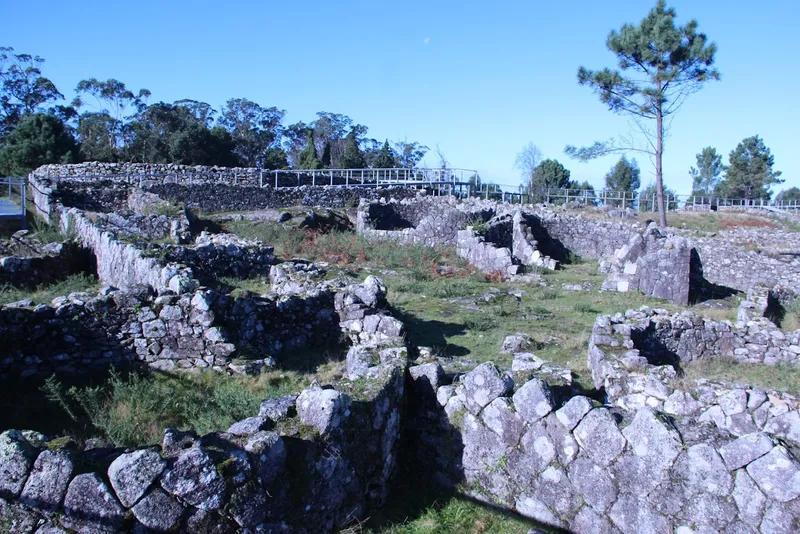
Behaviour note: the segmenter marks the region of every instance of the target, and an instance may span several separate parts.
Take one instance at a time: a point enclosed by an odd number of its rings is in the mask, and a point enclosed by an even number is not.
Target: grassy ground
[[[98,281],[95,277],[85,274],[76,274],[70,276],[64,280],[50,284],[40,286],[33,290],[27,290],[14,287],[8,285],[0,286],[0,304],[5,304],[31,298],[35,304],[50,304],[53,298],[60,296],[66,296],[73,292],[86,292],[93,295],[97,293],[99,285]]]
[[[267,372],[254,377],[225,375],[211,371],[199,373],[167,373],[155,372],[114,372],[104,376],[71,377],[69,386],[52,377],[46,380],[24,379],[6,385],[0,397],[0,428],[34,428],[52,437],[66,435],[79,439],[101,436],[117,446],[129,447],[160,443],[164,428],[194,429],[200,434],[227,429],[232,423],[257,413],[260,401],[300,390],[312,380],[312,375],[283,371]]]
[[[688,384],[692,384],[697,379],[702,378],[731,383],[741,383],[767,390],[784,391],[793,394],[800,394],[800,369],[781,365],[775,366],[770,366],[759,364],[745,364],[734,361],[718,360],[707,360],[681,365],[685,374],[683,378]]]
[[[490,282],[478,276],[456,279],[439,279],[418,281],[405,277],[386,277],[385,281],[389,288],[389,301],[405,321],[412,343],[431,347],[437,355],[456,357],[478,363],[491,360],[500,365],[510,366],[510,355],[498,354],[503,338],[509,334],[524,333],[532,336],[539,346],[534,352],[547,361],[573,369],[582,383],[589,384],[586,363],[586,350],[592,326],[597,315],[603,313],[614,313],[646,304],[675,310],[674,306],[633,293],[598,292],[597,288],[604,277],[596,274],[596,262],[578,263],[542,277],[547,287]],[[562,285],[590,280],[594,286],[593,291],[581,292],[563,290]],[[486,302],[478,297],[496,290],[500,295]]]
[[[224,230],[252,239],[258,239],[274,247],[276,256],[285,260],[297,257],[318,261],[324,261],[346,269],[358,269],[368,265],[385,270],[405,269],[413,271],[415,277],[425,279],[440,277],[440,269],[445,266],[458,271],[466,271],[467,263],[455,255],[455,250],[451,248],[431,248],[418,245],[401,246],[393,242],[382,242],[370,241],[352,232],[333,232],[325,234],[312,232],[294,228],[285,229],[282,225],[268,222],[256,223],[240,221],[226,224]]]
[[[672,212],[667,214],[667,220],[669,225],[676,228],[705,232],[716,232],[738,228],[783,228],[794,231],[798,230],[792,222],[775,217],[759,216],[745,213],[723,212]],[[639,221],[658,220],[658,214],[653,212],[640,212],[637,217]]]

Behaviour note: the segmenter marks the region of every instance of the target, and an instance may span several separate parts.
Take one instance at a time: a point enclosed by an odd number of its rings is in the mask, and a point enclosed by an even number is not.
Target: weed
[[[497,327],[497,322],[492,317],[486,316],[479,316],[477,317],[467,317],[464,322],[465,327],[469,330],[484,332],[492,330]]]
[[[58,296],[64,296],[74,292],[85,292],[91,294],[97,293],[98,285],[97,279],[89,275],[80,273],[70,276],[64,280],[49,284],[43,284],[32,290],[17,288],[7,284],[0,287],[0,305],[27,299],[31,299],[36,304],[50,304],[53,299]]]
[[[234,377],[211,371],[193,374],[145,373],[134,372],[127,375],[112,371],[107,381],[99,385],[79,387],[66,387],[53,377],[47,379],[41,389],[47,399],[62,409],[74,423],[84,426],[87,433],[99,433],[119,446],[137,446],[160,441],[164,427],[192,428],[200,434],[225,429],[236,421],[252,415],[262,400],[296,391],[306,385],[308,378],[295,373],[268,372],[256,377]]]

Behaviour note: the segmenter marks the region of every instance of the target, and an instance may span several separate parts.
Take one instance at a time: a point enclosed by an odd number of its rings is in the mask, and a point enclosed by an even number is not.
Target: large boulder
[[[463,377],[463,384],[466,408],[473,414],[477,414],[485,407],[497,398],[508,394],[513,389],[513,380],[502,372],[492,363],[488,362],[479,365]]]
[[[297,398],[297,412],[300,419],[303,423],[312,426],[323,435],[339,427],[344,417],[345,411],[345,398],[342,393],[332,389],[324,389],[311,388],[304,390]]]
[[[66,450],[59,450],[55,451],[45,450],[37,458],[20,497],[23,502],[30,506],[48,510],[57,510],[65,496],[74,467],[71,456]]]

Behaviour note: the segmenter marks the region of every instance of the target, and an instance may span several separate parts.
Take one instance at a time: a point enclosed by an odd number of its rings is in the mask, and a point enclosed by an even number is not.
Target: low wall
[[[116,365],[138,362],[159,370],[212,368],[218,371],[239,370],[233,359],[245,355],[260,355],[257,366],[270,359],[271,365],[288,351],[304,348],[334,346],[342,336],[349,336],[354,344],[378,345],[401,342],[403,326],[385,312],[385,288],[373,276],[361,284],[337,287],[320,281],[307,290],[293,294],[257,296],[250,294],[225,295],[206,288],[179,295],[166,293],[156,297],[148,287],[140,286],[128,291],[105,290],[103,295],[73,294],[55,299],[52,306],[21,307],[0,305],[0,336],[4,348],[0,362],[0,378],[23,376],[89,372]],[[241,361],[245,369],[252,356]]]
[[[28,532],[40,524],[39,532],[66,528],[81,532],[131,532],[156,531],[205,532],[320,532],[330,532],[364,516],[366,508],[383,504],[388,478],[395,471],[406,362],[403,351],[398,358],[381,364],[379,372],[355,386],[351,383],[338,384],[336,389],[309,388],[298,395],[263,402],[259,414],[232,425],[228,431],[200,436],[167,428],[162,445],[138,449],[81,450],[64,438],[51,441],[34,432],[5,431],[0,436],[0,520],[9,532]]]
[[[41,254],[33,256],[10,256],[0,257],[0,287],[7,284],[11,286],[32,289],[44,284],[50,284],[74,274],[86,272],[93,272],[95,268],[91,253],[72,242],[44,244],[40,249]]]
[[[557,213],[543,209],[538,209],[534,212],[539,219],[542,227],[553,241],[561,248],[567,250],[580,257],[590,259],[599,259],[627,244],[632,235],[641,231],[641,226],[634,224],[593,219],[579,215],[572,215]],[[547,253],[560,260],[558,255]]]
[[[629,310],[625,315],[599,316],[595,322],[589,344],[589,364],[595,387],[604,391],[610,402],[627,407],[648,406],[663,410],[665,398],[676,388],[675,382],[682,364],[705,359],[719,359],[755,364],[800,366],[800,330],[785,334],[766,318],[751,317],[747,322],[714,321],[691,312],[669,315],[667,311],[643,307],[639,310]]]
[[[198,286],[191,269],[176,263],[164,265],[158,259],[144,256],[141,249],[120,240],[111,232],[97,226],[82,212],[75,208],[59,208],[59,225],[62,231],[73,233],[83,246],[91,250],[96,257],[98,278],[107,284],[122,288],[138,285],[147,285],[157,290],[170,289],[178,294],[194,290]]]
[[[662,234],[654,222],[643,234],[634,234],[627,244],[602,260],[599,266],[601,272],[610,273],[602,285],[602,289],[621,292],[638,291],[645,295],[670,301],[684,306],[689,303],[691,286],[692,248],[691,243],[682,237],[668,234]]]
[[[743,234],[715,237],[696,237],[691,239],[702,260],[704,277],[713,283],[745,292],[757,285],[772,287],[780,285],[800,295],[800,265],[797,260],[797,254],[800,249],[800,244],[796,248],[792,246],[797,240],[797,234],[790,235],[780,234],[776,237],[784,239],[784,247],[770,247],[766,242],[763,246],[766,250],[759,250],[761,239],[750,232]],[[763,231],[758,234],[768,238],[772,231]]]
[[[800,519],[800,464],[778,438],[786,439],[780,432],[770,433],[769,426],[738,437],[689,417],[665,418],[648,406],[622,413],[598,405],[594,400],[580,396],[565,396],[537,378],[527,379],[502,373],[491,362],[477,367],[453,385],[442,384],[440,371],[409,369],[417,377],[415,391],[428,391],[427,410],[416,413],[418,461],[441,483],[457,487],[458,491],[495,506],[509,509],[547,525],[579,533],[602,532],[642,533],[685,532],[790,532]],[[749,397],[765,411],[766,394],[755,392]]]

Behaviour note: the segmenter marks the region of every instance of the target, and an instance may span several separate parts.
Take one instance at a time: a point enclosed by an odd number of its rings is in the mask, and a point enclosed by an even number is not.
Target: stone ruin
[[[126,362],[162,369],[210,368],[230,372],[251,372],[280,362],[282,349],[345,340],[345,376],[331,385],[314,384],[298,394],[265,401],[257,414],[206,436],[166,428],[161,444],[133,449],[80,448],[69,438],[50,439],[34,431],[6,430],[0,434],[0,525],[10,532],[331,532],[357,521],[387,501],[392,477],[408,462],[438,483],[490,505],[518,513],[545,527],[579,532],[638,533],[684,532],[771,533],[800,531],[800,401],[794,395],[683,377],[681,367],[706,358],[770,365],[800,366],[800,332],[781,332],[769,318],[771,307],[795,296],[794,286],[751,285],[736,322],[713,321],[692,313],[645,308],[596,319],[586,356],[594,388],[586,392],[573,383],[570,370],[557,368],[532,355],[522,336],[511,336],[500,350],[513,355],[510,370],[486,362],[465,373],[449,368],[427,348],[407,346],[405,326],[387,307],[383,281],[371,275],[361,283],[327,276],[328,265],[298,260],[279,264],[269,245],[222,234],[202,234],[192,241],[186,212],[163,206],[147,215],[125,188],[127,213],[92,214],[48,196],[53,216],[94,259],[98,278],[106,285],[97,296],[73,294],[41,306],[0,306],[0,339],[4,340],[0,370],[4,379],[54,371],[73,372]],[[601,260],[608,290],[634,290],[683,303],[690,298],[699,255],[711,284],[726,272],[682,235],[544,209],[421,197],[400,202],[362,202],[357,215],[357,231],[369,237],[435,246],[451,245],[478,268],[513,276],[570,261],[570,254]],[[246,278],[257,275],[270,282],[263,296],[208,286],[222,277]],[[75,195],[99,185],[86,178],[86,189],[67,181]],[[251,348],[270,357],[237,359]],[[736,289],[752,280],[745,276],[736,278]]]

